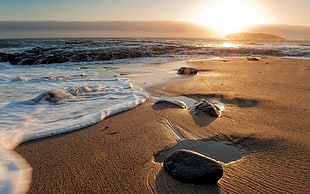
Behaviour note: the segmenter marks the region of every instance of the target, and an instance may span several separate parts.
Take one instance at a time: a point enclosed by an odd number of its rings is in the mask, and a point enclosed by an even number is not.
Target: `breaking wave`
[[[86,62],[103,61],[119,59],[125,59],[145,57],[184,57],[182,58],[217,56],[217,57],[257,55],[262,56],[285,57],[310,57],[310,47],[304,45],[309,45],[309,41],[300,41],[276,40],[262,41],[232,41],[181,39],[174,40],[160,39],[52,39],[48,40],[44,39],[37,39],[30,41],[34,39],[26,40],[2,40],[0,50],[0,62],[8,62],[15,65],[23,65],[46,64],[73,62]],[[31,42],[27,44],[27,41]]]

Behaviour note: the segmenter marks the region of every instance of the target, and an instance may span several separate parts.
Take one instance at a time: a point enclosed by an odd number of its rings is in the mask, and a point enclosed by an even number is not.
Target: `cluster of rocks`
[[[47,64],[57,63],[74,62],[83,62],[100,61],[116,59],[120,59],[142,57],[149,57],[155,54],[147,50],[139,49],[119,48],[111,49],[87,50],[80,50],[76,51],[68,49],[68,51],[65,49],[58,49],[53,47],[49,48],[35,47],[36,48],[19,53],[0,53],[0,62],[8,62],[14,65],[24,65]]]
[[[103,43],[92,45],[91,42],[86,42],[72,41],[70,42],[66,42],[63,44],[55,46],[43,47],[39,46],[20,52],[12,53],[8,53],[0,52],[0,62],[8,62],[14,65],[25,65],[48,64],[56,63],[75,62],[86,62],[101,61],[117,59],[122,59],[143,57],[160,56],[179,54],[186,54],[190,55],[191,53],[186,52],[197,49],[197,47],[180,45],[165,44],[161,44],[141,45],[137,43],[127,44],[122,44],[118,42]]]
[[[211,158],[196,152],[190,150],[180,149],[173,152],[165,159],[163,164],[166,171],[170,174],[176,179],[180,181],[185,183],[198,184],[213,184],[217,182],[221,178],[223,174],[223,169],[220,163]],[[221,110],[215,105],[204,99],[203,99],[194,104],[190,109],[190,113],[194,115],[201,111],[211,116],[220,117],[221,115]],[[193,68],[187,67],[181,67],[177,72],[178,74],[189,75],[193,75],[197,74],[198,70]]]
[[[77,42],[67,42],[63,45],[44,47],[39,46],[22,52],[10,53],[6,53],[0,52],[0,62],[8,62],[12,64],[25,65],[58,63],[71,62],[88,62],[109,60],[141,57],[160,56],[183,55],[193,56],[194,55],[209,55],[216,56],[239,55],[266,55],[277,56],[290,55],[290,53],[283,54],[283,51],[269,49],[237,48],[213,48],[207,47],[203,48],[195,46],[171,44],[160,44],[140,45],[136,44],[130,45],[117,45],[121,43],[117,43],[113,42],[114,45],[92,45],[85,45],[85,41],[81,43]],[[297,56],[304,56],[306,53],[301,53]],[[296,53],[291,55],[296,57]]]

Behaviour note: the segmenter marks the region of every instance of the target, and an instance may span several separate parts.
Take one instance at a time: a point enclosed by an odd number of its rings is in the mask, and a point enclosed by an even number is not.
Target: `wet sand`
[[[156,95],[184,95],[191,98],[214,100],[224,103],[225,109],[222,117],[218,118],[208,116],[204,114],[193,116],[185,110],[168,103],[154,104],[149,99],[143,104],[131,110],[106,119],[90,127],[62,135],[21,144],[16,150],[29,162],[33,169],[33,177],[29,193],[308,193],[310,189],[309,183],[310,175],[310,134],[309,130],[310,110],[310,60],[282,59],[261,59],[257,61],[248,61],[244,58],[222,59],[191,61],[189,65],[200,70],[196,76],[180,76],[174,81],[161,85],[149,87],[148,91]],[[163,169],[162,164],[156,157],[169,147],[180,144],[180,138],[162,123],[167,121],[178,130],[183,137],[190,142],[195,142],[199,149],[204,149],[200,146],[199,141],[204,141],[224,143],[238,147],[243,153],[241,159],[220,162],[224,169],[224,174],[217,185],[201,185],[185,184],[174,179]],[[220,159],[227,154],[227,150],[219,151]],[[217,149],[211,146],[205,149]]]

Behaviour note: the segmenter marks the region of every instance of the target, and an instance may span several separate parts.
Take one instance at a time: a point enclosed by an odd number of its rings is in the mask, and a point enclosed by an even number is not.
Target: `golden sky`
[[[0,0],[0,21],[24,20],[29,21],[43,21],[47,20],[58,21],[81,21],[134,20],[162,20],[191,21],[199,23],[214,29],[221,33],[228,33],[240,31],[246,26],[254,24],[282,24],[305,25],[310,25],[310,0],[86,0]]]

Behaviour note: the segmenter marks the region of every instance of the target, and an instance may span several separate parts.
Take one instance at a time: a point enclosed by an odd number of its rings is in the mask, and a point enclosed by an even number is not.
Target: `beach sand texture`
[[[309,124],[310,118],[310,60],[296,59],[273,59],[263,58],[258,61],[248,61],[244,58],[227,58],[225,59],[199,60],[190,62],[191,66],[199,70],[198,74],[193,76],[181,76],[174,81],[161,85],[149,87],[148,90],[155,95],[164,95],[175,96],[184,95],[191,98],[215,100],[223,103],[225,107],[222,117],[218,118],[208,116],[204,114],[193,116],[185,110],[168,103],[154,104],[149,100],[134,109],[116,115],[106,119],[90,127],[66,134],[25,143],[15,149],[27,160],[33,169],[33,176],[29,193],[211,193],[310,193],[310,187],[310,140]],[[238,147],[243,153],[242,158],[231,162],[221,162],[224,170],[224,175],[216,185],[200,185],[188,184],[177,181],[164,170],[161,162],[155,162],[154,158],[163,150],[176,144],[181,140],[162,123],[168,122],[179,130],[184,137],[189,140],[210,140],[232,144]],[[225,150],[219,150],[218,154],[226,155]],[[213,149],[209,147],[200,149]]]

